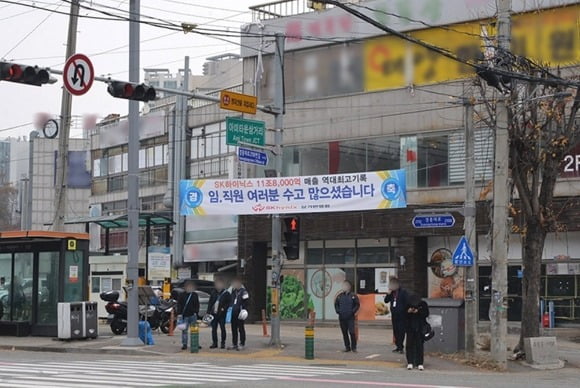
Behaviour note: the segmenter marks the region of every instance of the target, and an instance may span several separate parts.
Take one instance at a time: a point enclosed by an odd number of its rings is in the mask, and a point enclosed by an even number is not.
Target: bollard
[[[266,312],[263,308],[261,311],[262,315],[262,321],[263,337],[268,337],[268,333],[266,317]]]
[[[305,359],[309,360],[313,360],[314,358],[314,327],[312,326],[306,326],[305,331]]]
[[[174,313],[175,308],[174,306],[171,310],[170,315],[169,328],[168,332],[168,336],[173,336],[174,334],[174,322],[175,318]]]
[[[199,327],[196,322],[195,324],[190,325],[190,352],[193,353],[198,353],[199,351]]]

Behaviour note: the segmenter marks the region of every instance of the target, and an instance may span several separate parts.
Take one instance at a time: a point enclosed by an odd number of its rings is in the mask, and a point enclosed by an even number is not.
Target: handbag
[[[433,338],[435,335],[435,333],[431,326],[428,322],[424,322],[422,329],[422,332],[423,340],[426,342]]]
[[[229,307],[227,310],[226,315],[226,320],[225,318],[226,323],[231,323],[232,319],[232,315],[233,307]]]

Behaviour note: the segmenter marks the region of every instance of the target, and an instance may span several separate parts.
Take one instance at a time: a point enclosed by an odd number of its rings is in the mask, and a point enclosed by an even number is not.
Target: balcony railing
[[[330,5],[311,0],[282,0],[278,1],[272,2],[249,7],[252,12],[253,21],[256,22],[263,20],[268,20],[298,15],[325,9],[332,8],[332,6]]]

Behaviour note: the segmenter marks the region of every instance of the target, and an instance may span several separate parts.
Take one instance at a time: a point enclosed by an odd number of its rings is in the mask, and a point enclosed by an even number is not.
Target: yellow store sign
[[[386,36],[366,41],[364,45],[365,90],[369,91],[403,87],[409,85],[421,85],[446,81],[468,77],[474,74],[472,68],[423,47],[392,36]],[[513,51],[542,63],[547,63],[553,67],[570,65],[580,63],[580,5],[544,11],[538,14],[533,13],[514,16],[513,21]],[[493,37],[495,33],[490,20],[428,29],[411,32],[411,36],[420,40],[445,49],[459,58],[474,59],[485,50],[486,41],[480,37],[484,31],[487,36]]]

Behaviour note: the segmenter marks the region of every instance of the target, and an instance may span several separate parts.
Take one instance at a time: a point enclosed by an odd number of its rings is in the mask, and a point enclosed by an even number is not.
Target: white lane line
[[[347,368],[345,365],[345,369],[340,368],[328,367],[324,366],[324,363],[316,366],[306,365],[287,365],[287,366],[305,369],[319,370],[322,369],[332,371],[342,372],[346,370],[354,372],[360,372],[364,373],[371,372],[378,372],[374,370]],[[259,366],[277,367],[286,365],[282,364],[256,364]],[[348,361],[345,361],[345,364],[348,364]]]
[[[371,355],[364,357],[367,359],[372,359],[376,358],[380,356],[380,354],[371,354]]]
[[[23,379],[27,380],[47,382],[47,381],[62,382],[70,382],[80,384],[86,381],[81,377],[71,378],[49,377],[41,378],[30,376],[19,376],[19,379]],[[115,380],[103,380],[101,379],[97,381],[101,383],[112,384],[108,386],[109,388],[113,387],[134,386],[138,387],[145,386],[152,386],[150,387],[160,386],[160,384],[153,384],[145,382],[136,382],[134,381],[122,382],[122,385],[117,385],[120,381],[115,378]]]

